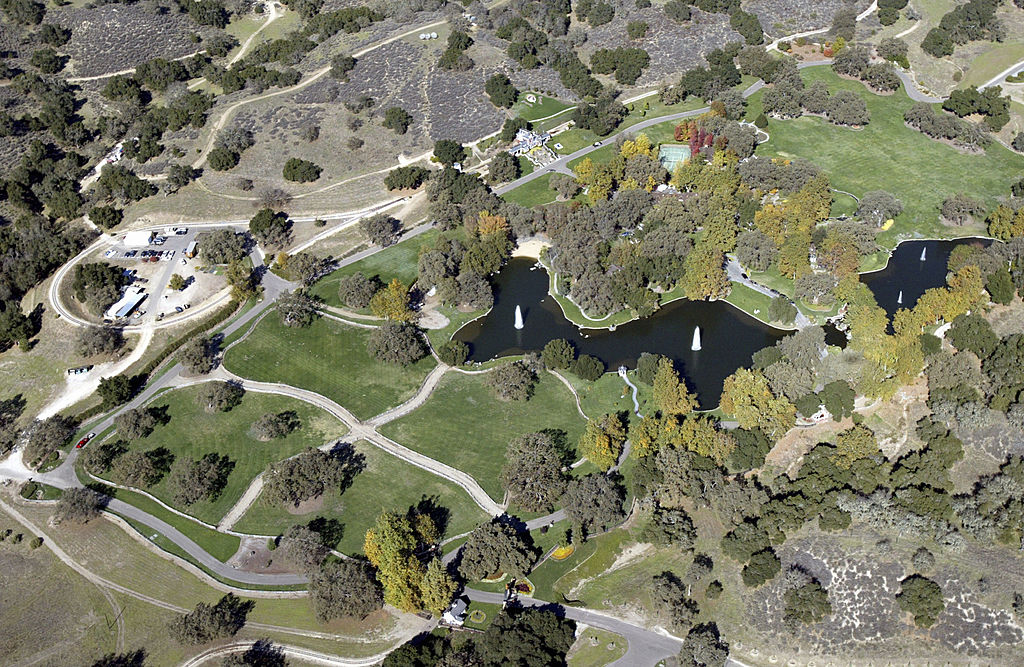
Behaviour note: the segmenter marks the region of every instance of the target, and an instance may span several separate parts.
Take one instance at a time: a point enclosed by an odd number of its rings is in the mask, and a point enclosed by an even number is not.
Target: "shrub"
[[[603,361],[591,355],[581,355],[571,364],[571,371],[580,378],[589,381],[595,381],[601,378],[605,370],[605,365]]]
[[[293,157],[288,159],[285,163],[283,169],[283,177],[288,181],[304,183],[316,181],[321,176],[322,168],[312,162]]]
[[[407,324],[389,321],[374,330],[370,335],[367,346],[368,352],[371,356],[381,361],[403,365],[408,365],[422,358],[427,353],[419,334],[415,328]]]

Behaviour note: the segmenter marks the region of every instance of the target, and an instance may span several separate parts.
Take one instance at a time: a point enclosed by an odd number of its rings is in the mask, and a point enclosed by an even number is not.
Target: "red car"
[[[76,445],[76,449],[83,448],[91,439],[95,437],[95,433],[91,432],[81,439]]]

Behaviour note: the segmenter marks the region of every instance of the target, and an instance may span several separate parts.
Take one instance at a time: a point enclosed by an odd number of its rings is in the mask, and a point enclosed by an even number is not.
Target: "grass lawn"
[[[417,265],[420,248],[433,243],[440,232],[431,230],[409,240],[401,242],[354,263],[337,270],[321,279],[311,288],[310,292],[323,299],[326,304],[338,307],[343,307],[338,295],[339,284],[342,278],[360,271],[368,277],[379,276],[382,282],[387,283],[393,278],[397,278],[408,286],[417,278]]]
[[[485,314],[488,311],[480,310],[476,310],[468,312],[459,311],[459,309],[447,306],[439,306],[438,311],[449,319],[449,324],[443,328],[439,329],[430,329],[425,332],[431,344],[435,349],[439,347],[450,340],[454,333],[467,323]]]
[[[525,91],[520,94],[520,100],[514,104],[511,110],[514,116],[518,116],[530,121],[538,120],[564,111],[574,106],[552,97],[541,95],[537,93],[532,93],[537,97],[538,102],[531,104],[526,101],[526,96],[530,91]]]
[[[825,66],[802,70],[806,82],[825,81],[832,92],[842,89],[853,91],[866,101],[871,115],[870,123],[860,130],[834,126],[817,117],[804,117],[793,120],[771,120],[768,128],[771,138],[757,149],[760,155],[807,158],[823,168],[829,174],[833,187],[859,195],[874,189],[888,190],[903,200],[904,210],[891,229],[877,235],[881,244],[891,248],[902,238],[920,236],[949,238],[977,232],[973,227],[954,228],[942,225],[938,219],[938,207],[947,196],[961,191],[984,201],[987,206],[994,205],[1024,168],[1024,158],[995,143],[982,155],[965,154],[905,126],[902,113],[913,104],[902,89],[892,96],[875,95],[859,82],[841,79]],[[761,111],[761,92],[751,97],[746,117],[755,119]]]
[[[762,320],[767,320],[767,310],[770,304],[771,300],[768,296],[749,287],[741,283],[733,282],[730,294],[725,300],[747,313]]]
[[[591,418],[598,418],[604,414],[624,411],[631,415],[633,414],[632,392],[615,371],[608,371],[596,381],[592,382],[582,379],[567,371],[559,371],[572,384],[579,396],[583,411]],[[638,399],[642,407],[644,399],[644,386],[638,383],[635,377],[635,371],[628,371],[630,378],[640,389]]]
[[[163,447],[177,456],[198,459],[211,452],[227,455],[235,465],[229,475],[224,489],[215,501],[203,500],[191,506],[177,508],[211,524],[216,524],[238,499],[251,481],[271,463],[289,457],[309,447],[318,447],[346,433],[347,428],[330,415],[302,401],[278,395],[249,393],[238,406],[227,412],[208,413],[196,400],[202,386],[179,389],[159,395],[148,406],[165,410],[170,419],[166,425],[158,425],[149,437],[130,442],[132,449],[147,451]],[[250,426],[264,414],[295,411],[302,426],[284,438],[263,443],[248,433]],[[146,490],[170,505],[175,506],[167,475],[160,482]]]
[[[382,427],[381,432],[400,443],[470,474],[497,501],[504,495],[499,476],[508,442],[516,436],[545,429],[559,429],[565,431],[569,445],[574,447],[584,427],[584,421],[578,414],[572,394],[555,378],[543,373],[540,377],[533,397],[527,402],[506,402],[496,399],[487,384],[487,376],[447,373],[425,404],[409,415]]]
[[[550,181],[552,174],[546,174],[513,189],[501,196],[506,200],[517,203],[526,207],[533,207],[554,202],[557,196],[556,192],[550,188]]]
[[[625,653],[628,647],[627,641],[620,635],[592,627],[588,627],[577,639],[567,656],[567,662],[570,667],[599,667],[609,664],[622,657]]]
[[[360,419],[367,419],[403,402],[414,394],[436,362],[429,356],[407,367],[380,362],[370,357],[366,350],[370,331],[321,318],[307,328],[290,328],[283,325],[277,316],[265,317],[249,337],[228,351],[225,361],[227,368],[241,376],[260,381],[279,382],[311,390],[333,399],[351,411]]]
[[[454,535],[469,531],[488,518],[461,488],[433,474],[404,462],[364,441],[355,444],[357,452],[363,456],[364,469],[356,476],[351,486],[342,494],[333,492],[325,496],[321,506],[304,514],[294,514],[282,506],[271,506],[258,501],[234,528],[239,531],[260,534],[279,534],[294,524],[307,522],[320,516],[339,520],[344,526],[343,537],[336,547],[343,552],[352,555],[362,553],[364,536],[379,515],[385,511],[403,511],[410,506],[417,504],[424,496],[436,498],[436,503],[450,511],[446,535]]]
[[[999,74],[1007,68],[1024,59],[1024,44],[1018,42],[1016,43],[992,44],[990,49],[982,53],[971,60],[963,78],[956,87],[965,88],[973,85],[980,86]]]

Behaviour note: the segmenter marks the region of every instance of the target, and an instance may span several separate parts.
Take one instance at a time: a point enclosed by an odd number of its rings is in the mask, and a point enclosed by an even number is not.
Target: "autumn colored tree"
[[[439,538],[439,531],[429,515],[412,511],[406,514],[387,512],[380,515],[373,526],[367,531],[364,542],[364,552],[369,560],[377,569],[377,577],[383,588],[385,602],[405,611],[412,612],[428,609],[433,612],[437,607],[438,601],[445,596],[450,588],[450,579],[445,579],[446,571],[439,572],[432,564],[425,566],[418,556],[436,543]],[[445,604],[451,600],[450,595]]]
[[[761,372],[741,368],[724,380],[720,407],[725,413],[734,415],[740,426],[746,429],[757,427],[775,441],[795,425],[796,407],[784,397],[777,397],[772,393],[767,380]]]
[[[702,300],[721,299],[728,296],[731,286],[724,269],[724,254],[721,249],[705,243],[700,243],[687,255],[684,261],[684,275],[682,283],[688,298],[695,300]]]
[[[409,322],[415,319],[416,313],[410,308],[408,287],[395,277],[388,285],[377,292],[370,300],[370,308],[374,315],[399,322]]]
[[[578,450],[581,454],[603,471],[607,471],[618,462],[626,437],[626,428],[618,414],[606,414],[597,420],[589,420],[579,441]]]
[[[840,469],[847,470],[859,459],[870,458],[879,454],[879,447],[874,433],[866,426],[858,424],[840,433],[837,437],[835,452],[831,457],[834,464]]]
[[[684,381],[680,377],[672,360],[662,357],[658,362],[653,384],[653,400],[662,414],[688,414],[697,407],[696,396],[688,391]]]

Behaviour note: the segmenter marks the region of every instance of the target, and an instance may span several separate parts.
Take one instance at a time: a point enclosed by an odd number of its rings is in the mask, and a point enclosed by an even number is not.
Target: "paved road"
[[[992,86],[1001,84],[1005,78],[1022,70],[1024,70],[1024,61],[1020,61],[1009,67],[979,87],[979,91]]]
[[[596,611],[574,607],[569,607],[559,605],[557,609],[560,614],[569,619],[624,636],[629,645],[624,656],[610,664],[625,667],[634,667],[640,665],[654,665],[664,659],[678,654],[682,644],[681,640],[657,633]],[[487,592],[467,588],[464,593],[472,601],[500,605],[503,601],[503,594]],[[519,604],[528,607],[547,607],[552,603],[520,595]]]

